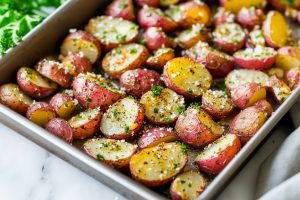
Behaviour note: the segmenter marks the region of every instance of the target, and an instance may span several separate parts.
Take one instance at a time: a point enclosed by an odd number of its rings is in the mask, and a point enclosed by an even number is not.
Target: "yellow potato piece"
[[[225,4],[224,2],[224,7],[225,9],[230,11],[234,13],[238,13],[239,10],[244,7],[248,8],[252,6],[258,7],[260,8],[265,6],[267,2],[265,1],[267,0],[226,0]]]
[[[259,101],[259,100],[266,99],[266,89],[264,88],[259,88],[261,89],[257,90],[249,100],[246,106],[246,107],[250,107],[251,106],[255,103]]]
[[[56,117],[54,112],[42,110],[38,110],[34,112],[33,112],[30,117],[30,120],[35,123],[41,126],[45,125],[47,123],[52,119]]]
[[[74,101],[72,100],[73,101],[68,101],[63,104],[59,109],[57,112],[57,113],[61,118],[66,119],[70,118],[76,108],[76,105]]]

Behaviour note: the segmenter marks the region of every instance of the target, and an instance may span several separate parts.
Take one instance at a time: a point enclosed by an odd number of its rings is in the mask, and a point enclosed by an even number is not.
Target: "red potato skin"
[[[90,61],[85,57],[79,53],[77,54],[72,54],[67,56],[62,59],[62,62],[63,66],[68,66],[68,65],[74,70],[69,70],[69,73],[73,76],[75,77],[76,76],[80,73],[91,72],[92,70],[92,65]]]
[[[42,110],[46,111],[53,112],[53,116],[56,116],[56,114],[52,108],[48,103],[44,102],[36,102],[32,103],[30,107],[28,109],[26,113],[26,117],[30,120],[31,120],[32,113],[33,113],[38,110]]]
[[[300,84],[300,68],[298,67],[294,67],[296,68],[293,68],[289,70],[285,73],[285,80],[289,87],[293,90],[295,90]]]
[[[241,9],[238,14],[237,17],[238,21],[243,27],[248,29],[251,30],[256,26],[261,26],[265,17],[264,13],[262,9],[255,9],[253,13],[250,9]]]
[[[270,117],[272,115],[273,109],[272,105],[266,100],[264,99],[262,100],[261,100],[255,103],[253,106],[258,109],[267,113],[267,117]]]
[[[221,11],[220,9],[214,17],[214,22],[213,20],[215,27],[221,24],[230,22],[234,22],[236,17],[235,16],[235,15],[227,11],[224,10],[226,9],[222,9]]]
[[[158,27],[162,28],[163,31],[168,32],[174,31],[176,29],[177,25],[172,19],[166,16],[164,17],[148,10],[153,8],[145,7],[145,6],[139,11],[138,16],[138,21],[142,28],[145,29],[149,28],[150,27]]]
[[[151,147],[163,142],[172,142],[177,140],[178,138],[175,132],[171,130],[160,128],[153,128],[144,132],[142,136],[139,138],[138,143],[139,149],[145,149],[143,148]]]
[[[64,52],[62,51],[64,44],[70,40],[81,40],[89,42],[95,45],[98,51],[98,55],[94,62],[91,64],[96,64],[99,59],[101,55],[101,44],[99,40],[97,38],[90,34],[86,32],[82,31],[76,31],[76,32],[69,34],[65,39],[62,44],[61,49],[61,53],[65,56],[66,56],[70,53],[66,52]],[[80,53],[78,52],[71,52],[74,53]]]
[[[133,96],[138,97],[142,96],[145,93],[150,90],[152,86],[162,86],[162,82],[160,79],[160,75],[156,72],[152,70],[144,69],[137,69],[133,70],[129,70],[122,74],[120,78],[120,85],[124,88],[127,93]]]
[[[55,82],[63,87],[68,88],[71,86],[72,80],[72,76],[68,73],[66,71],[62,66],[62,64],[58,62],[50,60],[44,59],[43,59],[35,66],[36,70],[42,75]]]
[[[276,58],[276,54],[275,54],[271,56],[259,58],[249,58],[241,57],[237,54],[240,52],[237,52],[233,55],[235,64],[241,67],[242,68],[246,69],[263,70],[270,68],[275,62]]]
[[[54,86],[56,87],[41,87],[36,85],[29,80],[25,80],[22,76],[23,71],[24,73],[24,68],[20,68],[17,73],[17,80],[18,84],[23,92],[27,94],[29,96],[35,98],[42,98],[47,97],[53,94],[57,89],[57,85]]]
[[[218,47],[223,51],[227,53],[231,54],[243,48],[246,42],[247,37],[245,36],[242,40],[237,43],[233,42],[230,42],[224,41],[222,37],[215,37],[214,40],[214,44]]]
[[[196,163],[200,170],[205,172],[209,174],[215,175],[221,172],[235,156],[239,151],[241,148],[241,143],[238,137],[236,135],[235,138],[231,145],[222,151],[217,153],[217,156],[212,156],[211,158],[203,160],[197,160]]]
[[[142,7],[142,6],[146,5],[154,7],[159,7],[160,5],[160,0],[135,0],[136,4]]]
[[[176,46],[175,45],[174,41],[167,36],[163,31],[156,27],[149,27],[144,33],[144,40],[145,38],[147,48],[151,51],[155,51],[164,46],[164,47],[168,47],[172,48]]]
[[[282,104],[285,100],[286,99],[279,99],[276,97],[276,93],[274,88],[282,88],[284,90],[288,89],[290,92],[290,89],[286,83],[282,80],[280,79],[275,75],[274,75],[270,77],[268,82],[268,86],[269,92],[270,90],[274,97],[274,98],[278,104]]]
[[[74,79],[73,84],[73,90],[75,98],[77,99],[80,104],[86,107],[91,108],[95,108],[100,107],[100,109],[104,111],[108,109],[108,107],[122,97],[122,95],[118,93],[112,91],[100,86],[84,77],[79,77],[79,76]],[[88,97],[91,101],[89,103],[87,100]]]
[[[73,134],[72,129],[68,123],[68,122],[62,119],[58,118],[55,118],[51,120],[46,124],[45,129],[50,132],[54,135],[62,139],[68,143],[72,144],[73,138]]]
[[[111,16],[117,18],[121,18],[125,20],[132,21],[134,21],[135,17],[134,12],[134,8],[132,0],[115,0],[107,6],[105,11],[104,14],[108,16]],[[124,9],[121,5],[125,3],[126,7]]]

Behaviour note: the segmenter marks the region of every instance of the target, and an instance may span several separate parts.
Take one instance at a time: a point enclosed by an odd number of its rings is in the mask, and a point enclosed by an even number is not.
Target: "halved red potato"
[[[57,118],[53,118],[45,125],[45,129],[54,135],[58,137],[71,144],[72,144],[73,138],[73,132],[71,127],[68,122],[63,119]]]
[[[148,52],[146,48],[142,45],[134,43],[130,44],[128,44],[120,46],[116,48],[115,48],[105,55],[105,56],[102,61],[102,67],[105,72],[110,76],[114,78],[119,78],[125,71],[139,68],[143,67],[147,60],[148,56]]]
[[[120,100],[109,107],[107,111],[103,115],[100,125],[100,130],[102,134],[109,138],[118,139],[125,139],[134,137],[141,127],[143,123],[144,117],[144,109],[139,103],[139,102],[132,98],[127,97]]]
[[[171,48],[161,48],[156,51],[155,51],[153,56],[150,56],[147,60],[147,66],[158,70],[162,70],[164,66],[167,62],[175,57],[175,53],[173,49]]]
[[[263,22],[265,17],[264,13],[262,9],[257,9],[253,6],[249,8],[243,7],[238,13],[237,18],[239,23],[244,27],[250,30],[251,30],[256,26],[261,26]]]
[[[150,27],[144,32],[144,36],[143,34],[146,44],[147,48],[151,51],[154,51],[164,47],[168,47],[172,48],[176,45],[173,39],[169,37],[163,32],[161,28],[155,27]]]
[[[207,91],[203,93],[202,99],[202,103],[203,109],[209,113],[213,118],[218,119],[224,118],[232,113],[234,109],[234,105],[232,101],[225,91],[219,90],[207,90]]]
[[[160,0],[135,0],[136,4],[142,7],[142,6],[146,5],[154,7],[159,7],[160,3]]]
[[[177,140],[178,138],[175,131],[174,131],[170,128],[151,128],[145,131],[144,131],[143,135],[139,138],[138,143],[139,149],[142,149],[155,146],[161,143],[166,142],[173,142]]]
[[[35,68],[40,74],[58,84],[63,87],[68,88],[71,86],[72,81],[72,77],[68,72],[68,71],[64,69],[61,63],[56,61],[47,59],[42,59],[44,60],[39,61],[35,67]]]
[[[263,36],[263,31],[260,29],[254,29],[256,30],[252,30],[249,34],[249,37],[247,38],[246,45],[247,48],[254,48],[259,45],[260,46],[264,47],[266,46],[265,41],[264,34]]]
[[[263,87],[267,86],[268,81],[269,77],[266,73],[259,71],[255,70],[243,69],[236,69],[234,70],[228,74],[225,80],[226,87],[230,90],[232,90],[240,85],[247,83],[252,83],[252,82],[260,84]]]
[[[242,68],[248,69],[263,70],[270,68],[275,62],[276,57],[277,53],[273,48],[258,46],[257,45],[254,49],[250,48],[245,48],[247,49],[243,50],[237,52],[233,54],[235,64],[241,67]]]
[[[163,76],[164,78],[164,82],[167,87],[180,94],[187,98],[196,98],[202,96],[203,92],[204,92],[210,88],[212,83],[212,77],[207,69],[203,65],[184,57],[178,57],[168,61],[164,68]]]
[[[277,52],[276,60],[275,64],[276,66],[285,70],[288,70],[295,67],[300,67],[300,48],[295,46],[284,46],[286,47],[281,47]]]
[[[291,7],[286,7],[284,10],[284,12],[285,16],[294,21],[297,21],[298,16],[298,12],[300,12],[296,9]]]
[[[32,99],[29,97],[24,93],[22,91],[18,85],[16,84],[11,83],[7,83],[0,86],[0,103],[23,115],[26,114],[27,110],[32,103]]]
[[[86,31],[94,35],[101,43],[101,45],[105,51],[108,51],[120,45],[120,44],[124,44],[131,43],[137,40],[138,36],[138,27],[136,24],[129,21],[118,18],[114,18],[109,16],[100,16],[90,19],[90,20],[88,24],[85,28]]]
[[[186,164],[188,159],[186,150],[185,150],[180,143],[172,142],[170,143],[162,143],[156,146],[143,149],[131,157],[130,164],[130,171],[133,178],[137,181],[147,186],[152,187],[157,187],[165,184],[169,182],[178,174],[182,171]]]
[[[200,173],[192,171],[188,171],[181,174],[180,174],[175,178],[170,187],[170,192],[172,199],[173,200],[193,200],[198,198],[203,191],[207,184],[207,182],[203,176]]]
[[[197,148],[202,147],[212,142],[218,138],[221,137],[224,131],[222,127],[213,120],[209,114],[200,108],[195,107],[191,106],[186,110],[186,112],[181,114],[176,122],[175,129],[179,138],[186,144],[193,147]]]
[[[114,17],[119,18],[121,18],[125,20],[134,21],[135,17],[134,12],[134,8],[132,0],[115,0],[107,6],[104,13],[105,15]]]
[[[241,148],[241,143],[239,139],[236,135],[232,134],[227,134],[222,137],[218,139],[213,143],[205,148],[196,158],[195,162],[201,171],[206,172],[206,173],[215,175],[221,172],[235,156],[239,151]]]
[[[161,27],[163,31],[168,32],[174,31],[176,29],[177,25],[173,20],[166,15],[158,8],[151,7],[147,6],[143,6],[143,8],[139,11],[138,16],[138,21],[142,28],[145,29],[146,29],[150,27]]]
[[[209,7],[204,3],[201,1],[187,1],[189,2],[184,2],[180,4],[173,6],[171,6],[167,11],[166,9],[166,14],[168,15],[183,28],[188,28],[192,26],[194,24],[203,24],[207,27],[210,23],[211,12]]]
[[[264,99],[257,101],[254,105],[254,107],[267,113],[267,117],[270,117],[272,115],[273,109],[272,105],[265,99]]]
[[[59,117],[63,119],[69,119],[74,113],[77,108],[79,102],[72,97],[65,93],[58,93],[52,97],[49,103]]]
[[[218,78],[222,78],[226,76],[229,72],[233,70],[234,66],[234,62],[232,57],[228,55],[227,54],[212,48],[206,43],[199,41],[196,45],[189,49],[183,52],[183,55],[199,63],[202,63],[209,71],[213,77]]]
[[[266,42],[270,47],[277,48],[285,46],[288,40],[289,36],[289,27],[284,17],[280,12],[276,11],[270,11],[267,15],[267,16],[263,24],[263,31]]]
[[[93,73],[89,73],[83,74],[81,73],[74,79],[73,84],[73,92],[75,97],[79,102],[82,105],[89,108],[95,108],[99,107],[103,110],[105,110],[112,104],[122,97],[125,93],[118,88],[114,83],[103,77],[101,75],[97,75]]]
[[[285,73],[285,80],[289,87],[293,90],[295,90],[300,84],[300,67],[297,67],[293,68],[289,70]]]
[[[151,90],[151,91],[146,92],[141,98],[140,103],[144,106],[145,112],[145,116],[147,120],[154,124],[161,125],[165,125],[174,123],[177,119],[182,110],[178,109],[184,107],[184,100],[183,96],[179,95],[173,91],[167,88],[164,88],[160,86],[153,86]]]
[[[264,8],[267,3],[267,1],[265,0],[247,0],[243,1],[239,0],[219,0],[221,7],[222,5],[225,9],[230,11],[234,13],[238,13],[240,9],[242,9],[244,7],[248,8],[253,6],[257,8]]]
[[[216,27],[221,24],[226,23],[232,23],[234,22],[236,17],[235,16],[232,12],[229,11],[224,9],[223,7],[219,7],[217,12],[214,16],[213,19],[215,27]]]
[[[287,0],[270,0],[268,1],[274,8],[278,9],[283,10],[284,8],[291,7],[291,6],[298,9],[300,8],[300,1],[298,0],[289,1]]]
[[[221,24],[216,27],[213,33],[213,37],[214,43],[219,49],[227,53],[233,53],[243,48],[245,44],[247,36],[240,25],[236,23],[223,23],[225,24]]]
[[[49,104],[45,102],[33,102],[28,109],[26,113],[26,117],[31,121],[38,125],[43,126],[47,124],[50,120],[56,117],[56,113],[55,112]]]
[[[282,79],[283,77],[284,79],[284,73],[285,73],[283,69],[281,69],[283,68],[273,67],[269,69],[265,72],[270,76],[276,75],[277,77]]]
[[[102,138],[94,138],[86,141],[83,145],[83,151],[88,155],[110,166],[118,169],[121,168],[128,166],[131,158],[134,154],[135,153],[137,148],[136,145],[131,144],[123,140],[119,140]]]
[[[61,49],[61,53],[63,56],[67,56],[71,54],[82,53],[85,57],[89,59],[92,64],[93,64],[97,62],[101,55],[101,45],[98,39],[92,35],[86,32],[82,31],[75,31],[77,32],[70,33],[65,39],[62,44]]]
[[[120,85],[125,89],[126,93],[127,93],[133,96],[138,97],[142,96],[143,94],[147,92],[154,86],[160,86],[162,85],[161,76],[156,72],[152,70],[144,69],[137,69],[133,70],[129,70],[122,74],[120,78]]]
[[[182,49],[187,49],[192,47],[198,43],[199,41],[206,42],[208,41],[208,32],[206,28],[205,28],[203,24],[193,24],[192,27],[183,31],[177,36],[176,40],[175,40]]]
[[[51,95],[56,91],[58,87],[57,84],[46,78],[42,76],[37,72],[34,69],[26,67],[22,67],[18,70],[17,75],[17,80],[18,84],[23,92],[29,96],[31,97],[38,98],[42,98],[47,97]]]
[[[230,125],[229,129],[229,133],[236,134],[239,138],[243,145],[244,144],[255,134],[260,128],[264,124],[268,117],[268,113],[263,110],[256,107],[256,106],[252,106],[243,110],[237,115],[234,118],[231,122]]]
[[[89,59],[85,57],[83,53],[78,53],[76,54],[72,54],[62,58],[62,65],[65,70],[74,77],[81,73],[91,72],[92,70],[92,65]]]
[[[276,76],[271,76],[273,77],[270,77],[268,82],[268,86],[270,89],[274,97],[277,102],[277,103],[281,104],[288,98],[291,93],[291,90],[284,81],[280,79]]]
[[[266,99],[266,89],[259,84],[254,82],[249,82],[251,83],[245,83],[238,86],[232,90],[230,91],[232,100],[237,107],[241,109],[244,109],[251,106],[255,103],[259,101],[259,100]]]
[[[164,7],[166,7],[171,6],[176,4],[181,0],[160,0],[160,5]]]
[[[99,130],[100,122],[102,118],[102,114],[99,108],[94,108],[96,109],[88,109],[74,116],[69,120],[68,121],[73,131],[73,135],[74,139],[83,139],[91,137]]]

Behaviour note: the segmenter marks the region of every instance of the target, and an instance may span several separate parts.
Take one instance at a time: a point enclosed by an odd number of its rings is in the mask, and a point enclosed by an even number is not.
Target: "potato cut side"
[[[181,48],[186,49],[190,48],[195,45],[198,41],[203,41],[203,42],[207,41],[208,38],[207,33],[203,24],[195,24],[190,28],[181,32],[176,39],[178,43]]]
[[[160,5],[163,6],[168,6],[173,5],[179,2],[181,0],[160,0]]]
[[[209,128],[212,133],[212,134],[217,135],[222,135],[224,132],[223,128],[212,119],[209,114],[204,111],[205,110],[201,110],[197,112],[198,119],[206,126],[204,127],[209,127]]]
[[[187,161],[187,154],[185,148],[183,148],[181,144],[172,142],[173,143],[162,143],[157,146],[143,149],[132,157],[130,161],[130,170],[133,178],[142,183],[148,186],[159,186],[164,184],[168,182],[175,176],[183,169]]]
[[[113,167],[118,168],[123,167],[129,164],[129,161],[131,157],[135,152],[137,148],[137,146],[124,141],[125,140],[118,140],[102,138],[94,138],[89,140],[88,140],[83,144],[83,148],[86,153],[90,156]]]
[[[178,117],[180,113],[180,107],[181,109],[184,105],[184,98],[173,91],[167,88],[163,88],[159,86],[154,86],[151,91],[149,91],[142,96],[140,102],[144,107],[145,111],[145,115],[147,119],[151,122],[155,124],[169,124],[174,122]]]
[[[246,106],[247,107],[251,106],[255,103],[259,101],[259,100],[266,99],[266,90],[265,88],[261,88],[257,90],[249,100]]]
[[[96,108],[97,109],[88,109],[82,112],[77,115],[74,116],[68,121],[71,127],[73,128],[77,128],[82,126],[88,123],[98,117],[99,113],[101,112],[100,109]]]
[[[41,126],[45,125],[46,124],[52,119],[56,117],[56,116],[55,112],[48,109],[47,110],[43,109],[39,109],[31,113],[30,118],[31,121]]]
[[[225,1],[224,5],[223,5],[225,9],[235,13],[238,13],[239,10],[244,7],[248,8],[252,6],[259,8],[261,8],[265,6],[267,2],[265,1],[267,0],[243,0],[245,1],[237,0],[225,0]]]
[[[207,184],[207,183],[203,176],[197,172],[192,171],[188,171],[181,174],[177,176],[175,180],[173,181],[171,186],[170,188],[170,192],[172,199],[176,199],[193,200],[197,198],[202,192]]]
[[[286,71],[292,68],[296,67],[300,67],[300,49],[299,47],[289,46],[288,47],[284,47],[279,49],[276,57],[276,61],[275,63],[276,67],[281,68]]]
[[[155,52],[153,56],[150,56],[147,60],[147,64],[150,68],[151,67],[155,68],[159,70],[159,69],[163,69],[164,66],[167,62],[175,57],[175,53],[173,49],[171,48],[160,48]]]
[[[106,112],[103,116],[100,126],[101,132],[106,136],[110,138],[120,139],[124,139],[134,135],[138,131],[142,124],[144,117],[144,109],[140,106],[138,102],[132,98],[124,98],[111,106]]]
[[[270,87],[274,97],[275,97],[275,100],[280,104],[281,104],[288,98],[291,93],[291,89],[289,88],[285,82],[275,76],[271,76],[269,80],[268,85]]]
[[[68,119],[73,113],[76,109],[78,104],[77,101],[73,100],[69,101],[67,101],[63,103],[57,111],[57,114],[63,119]]]

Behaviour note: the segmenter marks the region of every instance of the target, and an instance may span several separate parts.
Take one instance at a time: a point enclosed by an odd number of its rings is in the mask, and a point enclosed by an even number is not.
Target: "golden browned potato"
[[[44,126],[52,119],[56,117],[56,113],[55,112],[49,104],[45,102],[35,102],[31,104],[26,113],[26,117],[31,121],[37,124],[37,125]]]

